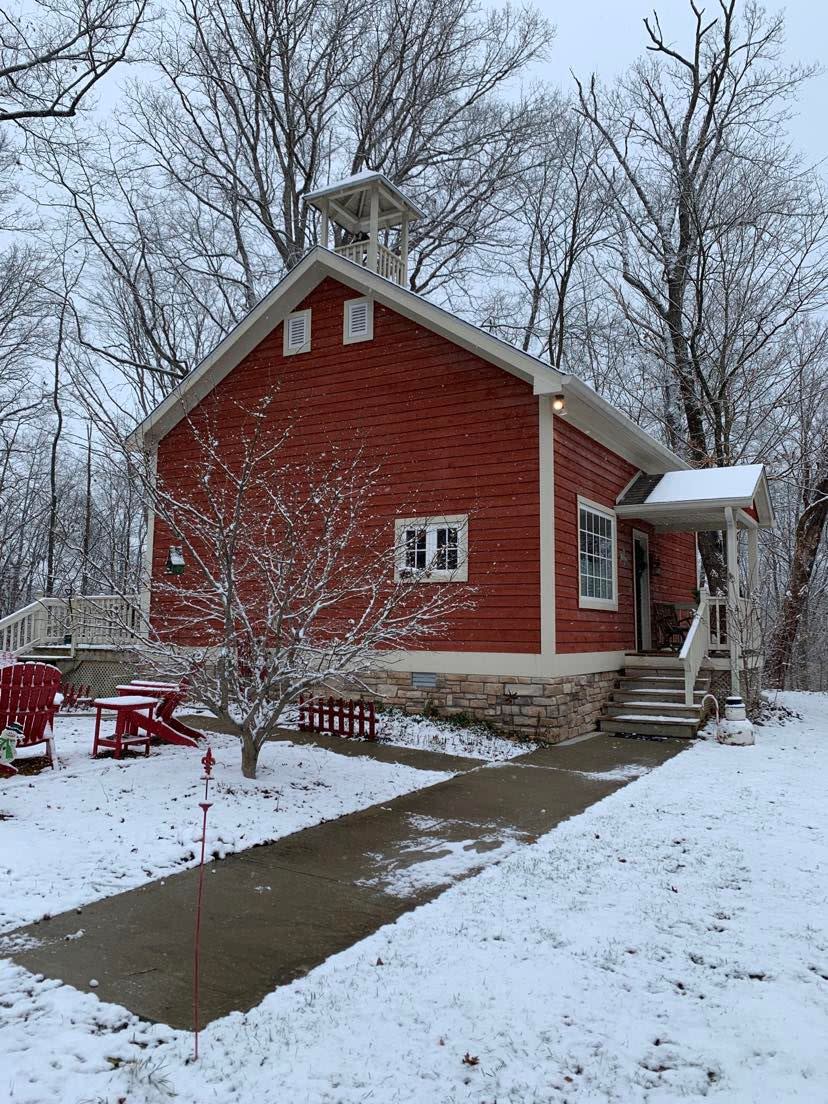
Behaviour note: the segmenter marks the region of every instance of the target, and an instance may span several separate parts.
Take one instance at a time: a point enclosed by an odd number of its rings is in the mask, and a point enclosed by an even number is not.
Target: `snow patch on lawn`
[[[167,745],[154,746],[149,757],[90,759],[94,719],[59,715],[54,728],[61,769],[30,776],[20,775],[0,784],[0,813],[9,815],[0,824],[0,931],[103,898],[196,864],[201,833],[202,767],[203,750]],[[208,734],[216,760],[208,825],[207,854],[221,857],[449,778],[450,773],[425,771],[360,757],[345,757],[313,746],[274,741],[263,749],[256,781],[241,776],[239,741],[221,733]]]
[[[535,750],[538,745],[534,742],[511,739],[497,735],[483,725],[460,726],[450,721],[408,714],[392,708],[377,714],[378,739],[382,742],[400,746],[492,761],[505,761]]]
[[[656,1104],[707,1100],[733,1104],[823,1101],[828,1083],[828,849],[824,780],[828,771],[828,696],[787,694],[785,704],[802,712],[804,719],[761,728],[753,749],[700,743],[505,860],[455,887],[266,998],[256,1009],[215,1021],[202,1034],[200,1063],[184,1065],[192,1049],[189,1035],[142,1023],[124,1011],[64,985],[37,979],[12,964],[0,965],[5,1020],[0,1028],[0,1093],[17,1104],[127,1098],[131,1104],[154,1104],[175,1093],[176,1104],[284,1100],[315,1104],[462,1104]]]

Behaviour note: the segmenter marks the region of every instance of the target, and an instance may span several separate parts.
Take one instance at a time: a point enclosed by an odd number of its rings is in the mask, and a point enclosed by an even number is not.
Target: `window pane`
[[[458,568],[458,532],[456,528],[439,527],[435,529],[436,547],[434,562],[435,569],[452,571]]]
[[[426,566],[426,533],[424,529],[408,529],[405,533],[405,567],[413,570],[423,570]]]
[[[448,528],[447,533],[446,566],[448,570],[456,570],[459,564],[458,551],[458,531],[454,528]]]
[[[582,506],[579,510],[579,536],[580,592],[582,597],[610,601],[614,599],[613,573],[614,561],[614,519],[609,516]]]

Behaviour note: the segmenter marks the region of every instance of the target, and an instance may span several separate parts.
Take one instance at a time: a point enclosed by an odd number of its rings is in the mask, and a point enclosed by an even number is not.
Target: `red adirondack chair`
[[[54,710],[55,695],[60,691],[61,674],[57,667],[31,661],[0,668],[0,732],[11,722],[16,722],[22,726],[23,734],[17,741],[17,747],[30,747],[45,743],[51,766],[54,770],[56,760],[53,735],[47,733],[47,727]],[[13,767],[3,771],[6,775],[16,773]]]

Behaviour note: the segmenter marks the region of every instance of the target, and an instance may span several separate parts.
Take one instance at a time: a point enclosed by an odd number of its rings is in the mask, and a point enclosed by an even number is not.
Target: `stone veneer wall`
[[[531,677],[448,674],[438,674],[436,689],[420,689],[413,687],[411,673],[385,671],[364,676],[362,681],[371,693],[384,704],[417,713],[433,710],[439,716],[465,713],[490,723],[505,733],[551,743],[595,731],[597,722],[619,677],[618,672],[565,676],[544,679]]]

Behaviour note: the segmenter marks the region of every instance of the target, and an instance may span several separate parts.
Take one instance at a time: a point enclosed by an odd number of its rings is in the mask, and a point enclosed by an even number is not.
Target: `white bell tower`
[[[329,249],[330,225],[331,220],[357,239],[334,248],[334,252],[401,285],[406,285],[408,274],[408,242],[410,222],[423,216],[423,212],[381,173],[368,170],[359,173],[306,194],[305,201],[321,212],[320,244]],[[390,228],[399,227],[399,253],[388,246]]]

